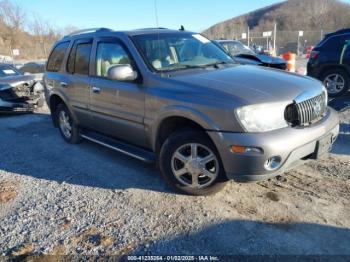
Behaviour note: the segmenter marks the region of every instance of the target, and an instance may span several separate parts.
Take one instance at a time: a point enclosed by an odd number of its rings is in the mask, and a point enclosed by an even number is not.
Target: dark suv
[[[56,43],[49,58],[44,79],[46,96],[54,123],[59,129],[63,138],[69,143],[77,143],[83,138],[147,162],[157,162],[163,176],[175,189],[188,194],[202,195],[219,191],[228,179],[243,181],[262,180],[281,174],[287,169],[295,166],[295,161],[316,158],[328,151],[340,131],[337,112],[327,107],[327,91],[321,83],[311,78],[261,67],[238,64],[220,48],[202,35],[192,32],[163,29],[150,29],[127,31],[114,31],[106,29],[79,32],[65,37]]]
[[[345,29],[326,35],[325,38],[312,50],[307,67],[308,75],[316,78],[322,81],[327,88],[329,96],[334,97],[344,95],[350,89],[350,29]]]

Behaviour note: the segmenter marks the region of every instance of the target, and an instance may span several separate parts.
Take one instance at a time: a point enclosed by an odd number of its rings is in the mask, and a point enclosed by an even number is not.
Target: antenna
[[[157,0],[154,0],[155,17],[156,23],[156,28],[158,28],[157,32],[158,34],[158,58],[161,62],[161,55],[160,40],[159,24],[158,15],[158,11]]]
[[[154,4],[155,14],[156,28],[159,28],[158,12],[157,4],[157,0],[154,0]]]

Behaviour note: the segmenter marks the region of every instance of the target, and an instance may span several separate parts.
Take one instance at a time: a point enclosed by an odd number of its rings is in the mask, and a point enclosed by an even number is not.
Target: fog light
[[[271,157],[266,161],[264,165],[265,169],[270,171],[278,169],[280,167],[282,163],[282,158],[279,156],[274,156],[272,157]]]

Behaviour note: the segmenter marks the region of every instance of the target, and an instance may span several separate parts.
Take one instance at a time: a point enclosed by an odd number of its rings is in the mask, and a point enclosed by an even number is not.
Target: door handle
[[[61,87],[66,88],[67,88],[68,84],[65,82],[60,82]]]
[[[93,94],[94,93],[100,94],[99,93],[101,92],[101,88],[97,87],[92,87]]]

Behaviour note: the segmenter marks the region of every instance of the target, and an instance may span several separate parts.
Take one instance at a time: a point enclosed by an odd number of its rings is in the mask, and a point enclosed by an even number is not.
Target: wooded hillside
[[[296,31],[300,30],[309,31],[321,31],[328,32],[343,28],[350,27],[350,5],[346,3],[336,0],[289,0],[239,16],[217,24],[204,31],[203,34],[210,38],[232,38],[235,36],[239,36],[249,28],[253,32],[261,32],[273,30],[275,22],[277,25],[277,31]]]

